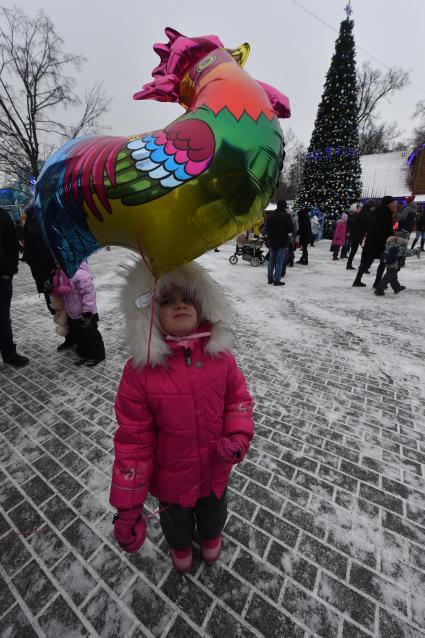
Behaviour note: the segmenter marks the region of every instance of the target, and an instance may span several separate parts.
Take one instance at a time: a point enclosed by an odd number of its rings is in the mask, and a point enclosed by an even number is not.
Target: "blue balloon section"
[[[80,263],[101,246],[100,245],[89,228],[86,215],[76,203],[72,191],[66,196],[64,189],[68,155],[83,138],[65,143],[45,164],[35,186],[35,210],[38,221],[48,244],[62,268],[69,277],[75,273]]]

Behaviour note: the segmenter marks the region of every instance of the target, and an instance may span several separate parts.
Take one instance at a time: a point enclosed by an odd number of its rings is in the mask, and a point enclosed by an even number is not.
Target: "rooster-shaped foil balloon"
[[[154,79],[133,98],[180,102],[187,112],[163,129],[130,137],[98,136],[82,137],[68,142],[46,162],[35,187],[36,210],[48,242],[61,266],[69,276],[73,275],[81,261],[101,246],[116,244],[140,251],[148,262],[154,274],[158,276],[183,264],[226,241],[253,224],[273,194],[284,156],[282,135],[277,117],[290,117],[289,100],[272,87],[254,79],[242,68],[249,53],[249,45],[245,44],[234,50],[225,49],[217,36],[189,38],[170,28],[166,28],[168,43],[153,45],[161,60],[152,73]]]

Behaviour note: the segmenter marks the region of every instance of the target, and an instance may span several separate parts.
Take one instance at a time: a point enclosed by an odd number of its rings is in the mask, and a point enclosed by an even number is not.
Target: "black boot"
[[[357,274],[357,275],[352,285],[354,287],[366,287],[366,283],[365,285],[361,280],[362,274],[359,270]]]
[[[424,251],[425,239],[421,239],[421,251]]]
[[[76,362],[75,360],[74,363],[76,366],[81,366],[85,364],[89,359],[87,357],[85,358],[81,357],[83,358],[79,358]]]
[[[90,359],[85,363],[86,367],[93,367],[105,360],[105,357],[104,357],[100,359]]]
[[[18,367],[22,367],[28,364],[30,359],[26,357],[19,354],[15,352],[7,356],[4,356],[3,359],[4,363]]]
[[[417,242],[417,239],[416,236],[412,243],[410,250],[413,250]]]
[[[57,351],[60,352],[72,347],[75,345],[75,342],[70,340],[64,339],[66,340],[57,346]]]

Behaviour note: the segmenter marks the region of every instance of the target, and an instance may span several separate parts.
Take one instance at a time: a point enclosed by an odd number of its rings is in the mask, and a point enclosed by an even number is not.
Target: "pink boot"
[[[213,539],[206,539],[202,540],[202,557],[206,564],[212,564],[217,561],[221,554],[222,548],[222,539],[221,535],[220,535]]]
[[[188,548],[180,550],[176,549],[171,549],[171,554],[172,562],[174,567],[178,572],[183,573],[190,571],[192,568],[193,561],[192,558],[192,548],[191,546]]]

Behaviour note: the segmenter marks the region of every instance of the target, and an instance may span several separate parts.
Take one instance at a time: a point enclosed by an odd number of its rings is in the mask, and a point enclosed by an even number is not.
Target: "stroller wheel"
[[[260,265],[261,261],[262,260],[258,257],[253,257],[251,260],[251,266],[256,267],[258,267]]]
[[[260,258],[260,262],[262,266],[265,262],[265,257],[263,254]]]
[[[238,263],[238,258],[235,253],[234,255],[229,256],[229,260],[230,264],[235,265]]]

